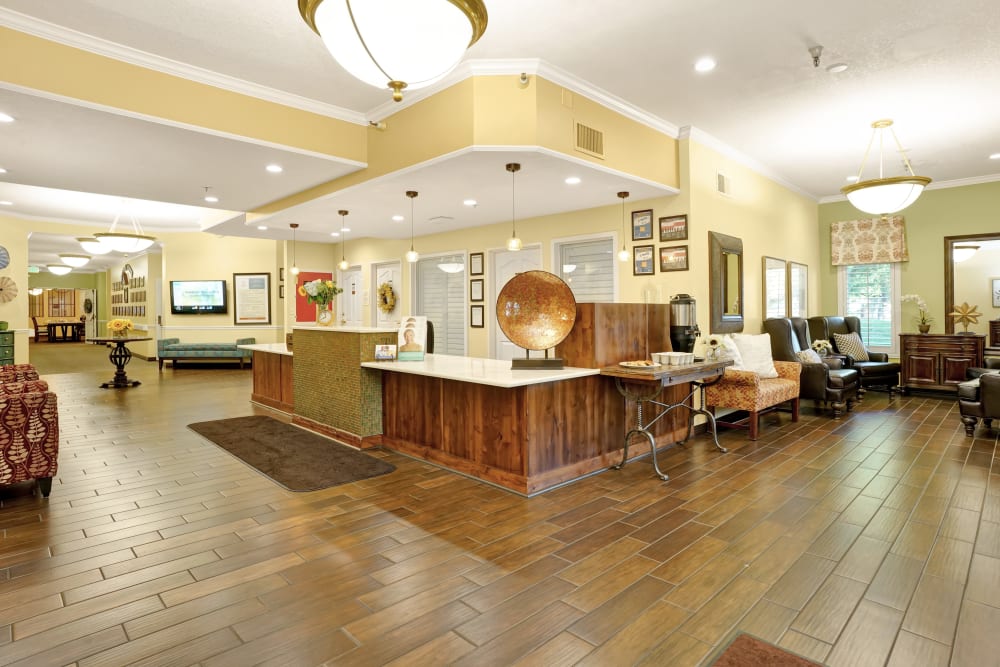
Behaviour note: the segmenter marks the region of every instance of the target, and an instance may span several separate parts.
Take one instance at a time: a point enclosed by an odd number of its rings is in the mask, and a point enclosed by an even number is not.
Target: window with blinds
[[[416,314],[426,316],[433,326],[434,353],[441,354],[466,355],[465,317],[466,305],[467,278],[465,270],[453,273],[444,272],[439,265],[465,263],[464,253],[422,258],[417,261],[415,285],[416,300],[415,307]]]
[[[75,316],[76,312],[75,297],[76,291],[73,289],[53,289],[48,291],[48,316],[62,318]]]
[[[867,347],[876,351],[895,353],[899,315],[899,263],[883,263],[881,264],[845,265],[839,267],[839,297],[842,315],[859,317],[861,324],[860,334]]]
[[[558,270],[557,274],[569,285],[577,302],[614,302],[614,272],[615,266],[614,239],[610,237],[557,243]]]

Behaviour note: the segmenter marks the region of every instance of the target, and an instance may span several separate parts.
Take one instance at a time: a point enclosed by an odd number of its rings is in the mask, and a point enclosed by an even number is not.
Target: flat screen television
[[[171,314],[227,314],[227,286],[225,280],[180,280],[170,282]]]

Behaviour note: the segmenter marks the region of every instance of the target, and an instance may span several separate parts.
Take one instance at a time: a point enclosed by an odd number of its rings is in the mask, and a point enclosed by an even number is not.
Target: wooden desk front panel
[[[252,400],[266,406],[289,413],[294,412],[293,373],[293,357],[274,353],[253,351],[253,381]]]

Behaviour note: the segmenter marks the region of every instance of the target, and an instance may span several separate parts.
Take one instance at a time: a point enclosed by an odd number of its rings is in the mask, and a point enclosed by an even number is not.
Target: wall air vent
[[[575,149],[580,152],[602,159],[604,158],[604,141],[603,132],[577,122],[575,124]]]
[[[721,194],[730,195],[731,187],[730,178],[725,174],[721,172],[717,172],[717,191]]]

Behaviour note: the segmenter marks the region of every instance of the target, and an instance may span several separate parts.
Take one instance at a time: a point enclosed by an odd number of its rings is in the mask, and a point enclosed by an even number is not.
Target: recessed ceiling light
[[[0,174],[4,174],[8,173],[7,170],[7,169],[0,167]]]
[[[11,116],[5,113],[0,112],[0,122],[5,123],[9,123],[14,122],[15,119]]]
[[[341,233],[337,232],[332,232],[331,231],[330,236],[335,237],[339,237]]]
[[[283,169],[280,165],[276,164],[270,164],[266,166],[266,170],[271,173],[277,174],[278,173],[282,173]]]
[[[405,217],[401,215],[392,215],[392,220],[396,222],[401,222],[405,220]]]
[[[575,177],[570,177],[566,178],[564,182],[569,185],[576,185],[580,183],[581,183],[581,179],[578,177],[573,176]]]
[[[0,201],[0,206],[13,206],[13,202],[3,200],[5,201]]]
[[[265,225],[260,225],[256,228],[259,230],[263,231],[268,229],[269,228]]]
[[[351,229],[347,227],[342,227],[340,230],[340,232],[347,233],[351,231]]]
[[[994,160],[1000,160],[1000,153],[994,153],[989,156],[989,159]]]
[[[473,199],[466,199],[462,201],[464,205],[470,207],[474,207],[478,204],[477,200]]]
[[[215,196],[209,195],[204,197],[204,201],[208,202],[209,203],[215,203],[219,202],[219,198]]]
[[[841,73],[845,71],[849,68],[848,64],[841,62],[832,64],[826,67],[826,71],[830,73],[836,74]]]
[[[703,57],[696,61],[694,68],[698,72],[709,72],[715,69],[716,65],[716,61],[710,57]]]
[[[846,179],[847,182],[857,182],[859,179],[859,177],[855,175],[851,175],[853,176],[848,176]]]

